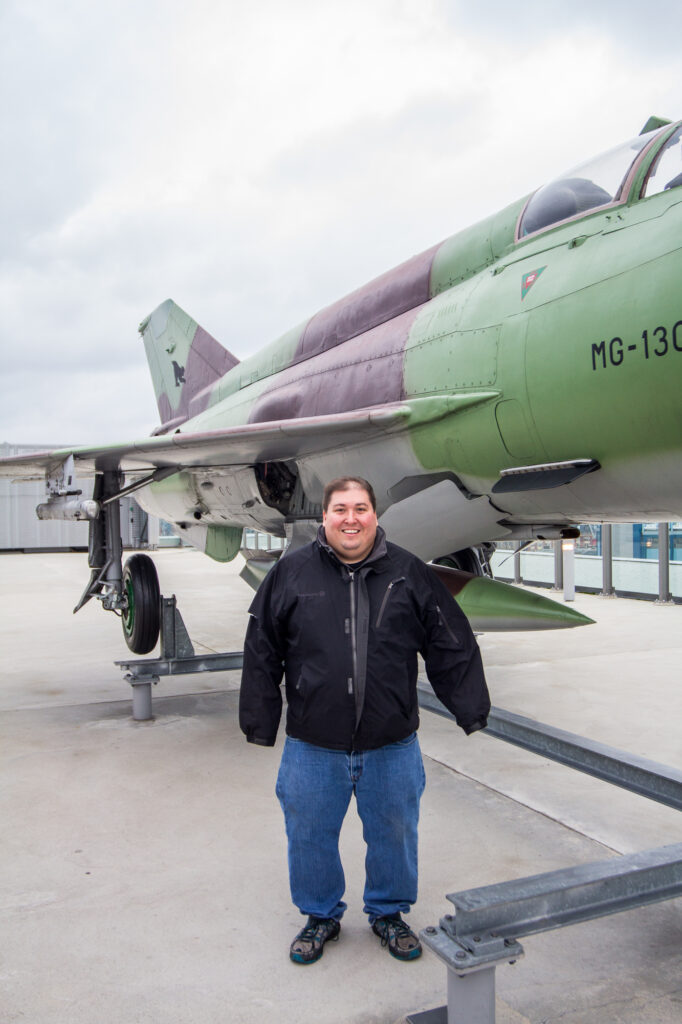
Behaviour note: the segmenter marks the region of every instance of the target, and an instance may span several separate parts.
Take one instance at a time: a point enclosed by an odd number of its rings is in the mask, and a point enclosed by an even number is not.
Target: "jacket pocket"
[[[391,581],[388,585],[381,604],[375,625],[375,628],[379,628],[387,608],[387,606],[392,595],[394,587],[398,584],[405,581],[405,577],[403,576]]]
[[[439,624],[443,626],[448,634],[452,642],[454,647],[458,649],[463,647],[462,639],[457,635],[448,622],[440,607],[441,606],[436,606],[439,618]]]

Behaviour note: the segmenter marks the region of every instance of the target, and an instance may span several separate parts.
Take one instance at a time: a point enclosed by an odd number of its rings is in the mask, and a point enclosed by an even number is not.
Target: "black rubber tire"
[[[151,558],[147,555],[137,553],[128,558],[123,568],[122,581],[125,606],[122,617],[123,634],[129,649],[136,654],[147,654],[154,648],[159,638],[160,626],[160,588],[156,568]]]
[[[437,564],[467,572],[477,576],[481,576],[485,575],[481,563],[475,550],[471,548],[467,548],[433,560]]]

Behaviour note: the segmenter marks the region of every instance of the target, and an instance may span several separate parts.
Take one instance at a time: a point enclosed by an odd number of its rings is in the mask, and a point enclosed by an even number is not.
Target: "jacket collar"
[[[374,544],[371,551],[361,564],[362,570],[387,555],[386,535],[384,530],[378,525]],[[332,559],[341,566],[348,564],[341,562],[334,550],[327,542],[324,526],[320,525],[318,529],[317,537],[315,542],[322,549],[327,552]]]

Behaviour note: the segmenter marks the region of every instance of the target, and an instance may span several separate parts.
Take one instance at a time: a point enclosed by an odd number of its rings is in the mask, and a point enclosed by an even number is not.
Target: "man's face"
[[[323,523],[327,540],[339,559],[345,563],[361,562],[370,552],[374,544],[377,528],[377,517],[367,493],[362,487],[352,487],[347,490],[333,491],[327,510],[323,514]]]

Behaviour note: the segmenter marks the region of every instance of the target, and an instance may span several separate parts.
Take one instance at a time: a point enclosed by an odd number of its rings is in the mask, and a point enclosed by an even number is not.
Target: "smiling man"
[[[323,510],[323,524],[326,541],[341,561],[347,564],[364,560],[373,548],[378,527],[375,507],[366,489],[357,482],[350,480],[348,488],[330,493],[329,502]]]
[[[283,556],[267,576],[250,607],[240,699],[240,725],[250,743],[274,745],[282,709],[281,679],[284,672],[287,698],[286,738],[276,788],[286,822],[291,900],[309,920],[290,945],[290,960],[306,965],[320,959],[326,941],[339,938],[345,879],[338,846],[341,826],[351,799],[355,795],[366,844],[364,910],[373,931],[396,959],[415,960],[422,953],[418,938],[402,918],[416,900],[419,802],[426,782],[418,741],[417,656],[421,653],[432,688],[467,734],[485,727],[490,703],[478,647],[466,618],[433,572],[418,557],[387,541],[377,520],[375,495],[369,482],[357,476],[332,480],[323,491],[323,523],[314,542]]]

